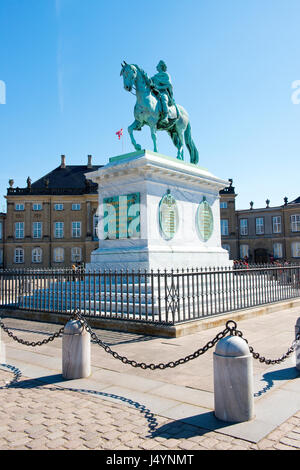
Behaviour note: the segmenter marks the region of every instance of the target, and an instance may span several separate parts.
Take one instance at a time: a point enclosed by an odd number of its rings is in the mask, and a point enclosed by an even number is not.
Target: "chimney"
[[[92,155],[88,155],[88,161],[87,168],[92,168]]]
[[[60,168],[66,168],[66,159],[65,155],[61,155],[61,163]]]

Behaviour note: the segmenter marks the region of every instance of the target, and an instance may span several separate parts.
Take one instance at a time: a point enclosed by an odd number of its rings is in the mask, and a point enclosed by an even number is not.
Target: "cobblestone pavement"
[[[0,413],[0,450],[7,450],[147,450],[151,451],[186,450],[190,451],[209,450],[300,450],[300,412],[295,414],[266,437],[256,444],[215,432],[211,432],[179,421],[174,421],[154,415],[147,409],[136,402],[122,403],[111,394],[109,402],[101,392],[87,393],[65,389],[54,385],[44,385],[39,381],[18,376],[18,370],[1,366],[0,377],[1,406]]]
[[[300,410],[293,415],[260,441],[256,443],[236,438],[224,433],[200,428],[179,420],[170,419],[161,416],[137,401],[102,391],[96,391],[70,388],[61,384],[43,382],[35,378],[27,378],[24,370],[19,370],[9,362],[0,366],[0,450],[138,450],[159,451],[238,450],[300,450]],[[106,343],[120,348],[131,355],[138,355],[146,361],[151,360],[151,354],[163,355],[167,361],[198,344],[197,335],[176,340],[154,339],[146,336],[124,333],[101,331],[101,337]],[[255,324],[244,322],[243,327],[256,347],[272,357],[277,357],[289,344],[294,321],[293,314],[284,318],[290,323],[286,332],[279,328],[279,335],[275,327],[275,316],[270,315],[256,320]],[[157,370],[156,380],[173,381],[173,384],[196,384],[199,379],[209,392],[211,388],[211,376],[206,380],[204,372],[198,380],[199,369],[204,370],[211,359],[212,352],[208,352],[206,357],[188,364],[180,374],[171,370],[168,376],[164,376]],[[33,342],[46,337],[59,329],[59,325],[5,318],[5,324],[18,336]],[[103,356],[101,348],[94,345],[94,360],[101,369],[101,375],[107,370],[119,371],[124,366],[109,356]],[[60,354],[61,338],[42,348],[44,356],[50,362]],[[134,369],[128,371],[127,380],[140,381],[144,377],[152,378],[151,371],[138,371]],[[29,347],[18,344],[2,332],[8,347],[14,347],[15,354],[27,353]],[[204,331],[201,335],[201,342],[205,343],[213,335],[213,331]],[[269,369],[259,362],[255,367],[262,372]],[[265,342],[266,334],[272,334],[273,341]]]

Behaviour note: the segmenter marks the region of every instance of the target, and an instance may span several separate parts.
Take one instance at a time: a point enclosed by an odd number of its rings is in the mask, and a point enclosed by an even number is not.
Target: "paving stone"
[[[285,445],[300,449],[300,441],[298,440],[292,439],[287,437],[283,437],[282,439],[281,437],[280,443]]]
[[[128,403],[113,399],[107,400],[100,394],[89,394],[80,390],[76,391],[67,386],[63,389],[54,384],[48,385],[21,376],[22,387],[1,388],[0,423],[0,450],[14,449],[51,450],[61,449],[74,450],[89,450],[93,449],[112,450],[118,449],[131,450],[145,449],[154,450],[258,450],[262,449],[283,450],[298,450],[300,446],[300,410],[257,444],[213,431],[208,431],[179,421],[175,423],[167,417],[153,415],[150,408],[147,414],[141,411],[143,403],[128,407]],[[170,371],[170,378],[179,385],[185,384],[194,377],[185,372],[181,374]],[[0,368],[0,385],[5,380],[12,381],[13,372],[3,372]],[[137,375],[153,380],[151,371],[135,371]],[[154,380],[165,380],[162,371],[158,371]],[[117,364],[115,373],[122,373],[124,365]],[[265,365],[259,364],[254,367],[264,372]],[[188,344],[189,339],[181,338],[182,344]],[[191,363],[185,365],[191,374]],[[18,345],[19,351],[25,351],[25,347]],[[250,333],[251,344],[257,348]],[[203,332],[209,339],[211,332]],[[211,358],[204,363],[212,365]],[[107,363],[107,368],[116,363],[111,362]],[[156,345],[161,349],[161,342],[157,341]],[[253,335],[258,328],[253,326]],[[277,346],[274,341],[274,353]],[[56,348],[55,354],[60,350]]]

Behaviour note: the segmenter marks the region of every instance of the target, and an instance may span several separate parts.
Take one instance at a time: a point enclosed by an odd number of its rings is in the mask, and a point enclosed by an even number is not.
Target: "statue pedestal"
[[[88,173],[87,177],[98,184],[99,204],[98,211],[99,221],[98,226],[99,248],[92,252],[91,261],[87,266],[87,271],[120,270],[144,270],[148,271],[210,267],[223,267],[232,265],[227,251],[221,248],[219,196],[219,191],[228,185],[227,181],[219,179],[203,168],[183,161],[146,150],[142,150],[109,159],[109,163],[95,172]]]

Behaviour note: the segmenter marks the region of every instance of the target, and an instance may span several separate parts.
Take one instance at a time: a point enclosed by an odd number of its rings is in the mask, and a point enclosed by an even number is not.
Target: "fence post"
[[[64,328],[62,342],[62,374],[65,379],[75,379],[88,377],[91,373],[91,368],[90,339],[90,335],[80,321],[75,319],[68,321]]]
[[[223,421],[230,422],[241,422],[248,421],[254,418],[253,372],[253,359],[246,341],[237,336],[229,336],[222,339],[217,343],[213,358],[214,370],[214,387],[215,417]]]
[[[295,353],[296,363],[296,367],[299,371],[300,369],[300,340],[296,341]],[[295,327],[295,339],[297,339],[297,336],[300,332],[300,316],[297,320]]]

